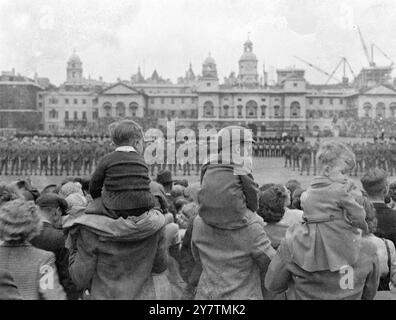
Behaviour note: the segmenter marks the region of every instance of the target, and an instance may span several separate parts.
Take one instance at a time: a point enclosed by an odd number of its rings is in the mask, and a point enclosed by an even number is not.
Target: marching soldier
[[[29,153],[28,162],[30,165],[30,175],[37,175],[38,165],[39,151],[38,146],[35,140],[33,140],[31,145],[29,148]]]
[[[297,137],[296,137],[291,150],[291,154],[293,162],[293,171],[297,170],[296,169],[296,167],[298,171],[300,168],[300,163],[299,165],[300,157],[300,147],[297,141]]]
[[[19,150],[20,156],[20,170],[19,174],[21,175],[26,174],[24,175],[28,175],[30,152],[28,144],[26,140],[24,142],[23,140],[20,146],[19,145],[20,152]]]
[[[303,175],[305,169],[307,172],[308,177],[310,174],[311,161],[312,153],[312,149],[309,141],[305,141],[304,137],[302,137],[300,138],[301,142],[301,148],[300,152],[301,162],[301,168],[300,175]]]
[[[58,142],[54,141],[53,141],[51,145],[51,149],[49,150],[50,160],[50,175],[53,176],[53,175],[58,176],[58,162],[60,155],[60,146]]]
[[[0,175],[5,174],[3,175],[8,175],[8,164],[10,148],[10,144],[7,144],[6,141],[2,141],[1,143],[0,141]]]
[[[284,145],[284,151],[285,163],[284,167],[287,168],[288,163],[290,168],[292,165],[292,157],[291,159],[292,151],[292,146],[293,146],[290,140],[291,139],[287,139],[285,144]]]
[[[70,168],[70,151],[68,145],[66,141],[63,141],[63,143],[60,148],[60,167],[61,165],[60,171],[60,175],[63,175],[64,170],[65,171],[67,176],[69,176]]]
[[[270,144],[268,138],[265,142],[264,148],[265,150],[265,157],[270,157]]]
[[[254,157],[258,157],[259,155],[259,148],[258,144],[254,144],[253,147],[253,153]]]
[[[18,175],[19,173],[19,164],[20,158],[19,160],[20,152],[19,146],[18,142],[19,142],[17,138],[15,138],[10,149],[10,153],[9,157],[11,161],[11,175]]]
[[[264,152],[265,154],[265,143],[264,141],[266,140],[262,140],[262,142],[261,140],[258,146],[259,150],[259,157],[263,158],[265,156]]]
[[[40,174],[41,176],[44,170],[46,176],[48,175],[48,171],[49,155],[49,151],[48,144],[46,143],[44,143],[40,149],[40,155],[39,153],[40,163]]]
[[[81,143],[75,142],[72,147],[72,156],[71,158],[73,166],[72,173],[73,177],[75,175],[80,176],[83,163],[83,156],[82,154],[83,150],[80,144]]]
[[[92,170],[93,163],[94,157],[94,149],[92,145],[93,144],[85,143],[83,149],[84,147],[83,154],[83,169],[84,175],[91,174]]]
[[[276,147],[275,142],[276,141],[272,140],[270,145],[271,153],[271,157],[276,157]]]

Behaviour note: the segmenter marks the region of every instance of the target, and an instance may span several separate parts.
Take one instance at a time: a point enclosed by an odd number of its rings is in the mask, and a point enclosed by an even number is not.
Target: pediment
[[[140,92],[133,88],[121,83],[119,83],[107,88],[100,93],[103,95],[138,95],[141,93]]]
[[[396,91],[389,87],[382,85],[368,89],[365,93],[364,91],[364,95],[396,95]]]

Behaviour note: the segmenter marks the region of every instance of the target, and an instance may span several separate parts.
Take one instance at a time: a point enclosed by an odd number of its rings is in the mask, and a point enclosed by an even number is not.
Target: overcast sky
[[[396,1],[390,0],[171,0],[0,0],[0,70],[10,70],[14,67],[21,74],[31,76],[37,71],[40,76],[49,77],[53,83],[59,84],[65,80],[67,60],[75,49],[83,62],[84,76],[96,78],[102,76],[106,82],[114,82],[117,78],[128,79],[141,66],[148,77],[156,67],[159,74],[174,81],[185,72],[191,61],[196,74],[201,72],[203,61],[210,52],[216,61],[220,79],[229,75],[231,71],[238,71],[238,64],[248,32],[258,59],[260,73],[265,62],[267,69],[293,66],[306,68],[293,55],[299,56],[330,72],[342,56],[347,56],[356,74],[367,63],[355,25],[360,26],[368,46],[373,41],[391,57],[396,59]],[[310,82],[325,83],[326,77],[307,67],[307,78]],[[388,60],[378,53],[377,64],[389,64]]]

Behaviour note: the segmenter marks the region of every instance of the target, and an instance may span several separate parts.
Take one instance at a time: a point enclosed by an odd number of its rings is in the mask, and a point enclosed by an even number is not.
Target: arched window
[[[112,117],[112,104],[110,102],[106,102],[103,104],[103,108],[105,113],[105,117]]]
[[[296,101],[295,101],[291,103],[290,110],[290,117],[293,118],[300,118],[300,112],[301,106],[300,108],[300,103]]]
[[[247,102],[246,107],[246,113],[248,118],[256,118],[257,116],[257,110],[258,106],[256,102],[252,100],[251,100]]]
[[[206,101],[208,102],[205,102],[203,107],[204,117],[213,117],[214,115],[214,106],[212,102],[210,101]]]
[[[126,108],[124,103],[122,102],[118,102],[116,105],[116,117],[123,118],[126,116]]]
[[[396,102],[392,102],[389,107],[390,108],[390,112],[392,117],[396,117]]]
[[[228,105],[224,105],[223,108],[223,116],[225,117],[229,117],[229,107]]]
[[[278,105],[274,106],[274,116],[275,118],[279,118],[280,116],[280,107],[281,106]]]
[[[238,118],[242,118],[243,116],[243,107],[242,105],[238,105],[237,108],[237,116]]]
[[[138,103],[134,102],[133,102],[129,104],[129,107],[130,113],[132,117],[136,117],[137,116],[137,112],[139,107]]]
[[[379,102],[378,104],[377,102],[376,109],[376,117],[380,118],[384,118],[385,116],[385,110],[386,108],[384,103],[383,102]]]
[[[266,117],[266,112],[267,106],[266,105],[262,105],[261,108],[261,117],[264,118]]]

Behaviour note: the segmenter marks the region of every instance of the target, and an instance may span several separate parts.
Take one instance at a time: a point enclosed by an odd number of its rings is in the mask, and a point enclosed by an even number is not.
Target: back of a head
[[[317,160],[318,166],[320,170],[326,166],[333,167],[338,159],[343,158],[352,170],[355,165],[355,156],[351,149],[345,144],[341,142],[337,141],[328,141],[321,144],[317,154]]]
[[[184,187],[180,185],[174,185],[171,191],[171,195],[173,198],[184,197],[184,193],[185,187]]]
[[[264,191],[276,185],[273,183],[266,183],[259,187],[259,191]]]
[[[17,199],[5,203],[4,205],[0,207],[0,238],[2,241],[16,243],[22,243],[25,241],[29,241],[40,233],[42,224],[40,216],[37,212],[37,208],[33,201],[26,201],[22,199]]]
[[[129,145],[134,142],[142,140],[144,137],[143,131],[140,125],[135,122],[136,121],[130,120],[123,120],[118,122],[112,123],[109,127],[111,138],[113,142],[116,146],[125,146]]]
[[[290,191],[291,195],[293,195],[294,191],[297,189],[301,188],[301,184],[298,180],[292,179],[294,180],[290,180],[286,183],[285,187]]]
[[[265,222],[270,223],[276,223],[280,221],[283,217],[285,212],[285,201],[287,197],[286,191],[282,185],[275,185],[259,193],[259,208],[257,213],[263,218]]]
[[[369,197],[385,197],[385,196],[387,192],[387,178],[388,176],[385,170],[384,170],[376,168],[370,170],[364,174],[361,180],[362,185]]]

